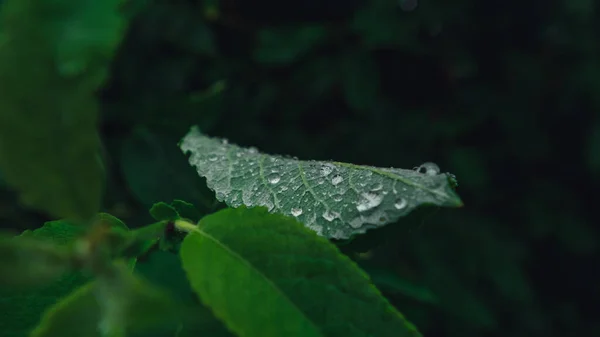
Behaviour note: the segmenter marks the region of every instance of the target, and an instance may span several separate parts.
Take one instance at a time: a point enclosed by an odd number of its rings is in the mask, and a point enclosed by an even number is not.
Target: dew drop
[[[218,160],[218,156],[216,155],[210,155],[208,158],[209,161],[214,162]]]
[[[407,204],[407,203],[406,199],[402,198],[400,198],[394,203],[394,207],[399,210],[406,208]]]
[[[361,196],[362,197],[359,202],[358,202],[356,207],[359,212],[362,212],[370,210],[380,205],[383,199],[383,196],[379,194],[371,192],[366,192],[368,193],[362,193]]]
[[[250,147],[249,149],[248,147],[248,151],[250,154],[254,154],[258,153],[258,149],[255,147]]]
[[[320,172],[322,176],[326,176],[332,173],[335,168],[336,167],[332,164],[325,164],[321,167]]]
[[[432,162],[426,162],[421,165],[416,169],[418,173],[423,173],[430,176],[435,176],[439,174],[440,173],[440,169],[437,164],[436,164]]]
[[[221,142],[222,145],[228,145],[229,143],[228,139],[222,139]]]
[[[292,208],[291,210],[291,214],[296,217],[300,216],[302,213],[303,212],[301,208]]]
[[[327,210],[322,214],[322,215],[324,219],[330,222],[334,220],[335,218],[339,216],[339,214],[338,213]]]
[[[281,178],[278,174],[274,173],[270,175],[269,175],[268,179],[269,183],[273,184],[277,184],[281,179]]]
[[[341,201],[343,198],[344,197],[340,194],[337,194],[333,196],[332,199],[337,202]]]
[[[382,189],[383,187],[384,186],[380,183],[376,183],[372,188],[371,190],[374,191],[378,191]]]
[[[341,183],[345,179],[339,175],[335,175],[332,179],[331,181],[333,185],[337,185]]]

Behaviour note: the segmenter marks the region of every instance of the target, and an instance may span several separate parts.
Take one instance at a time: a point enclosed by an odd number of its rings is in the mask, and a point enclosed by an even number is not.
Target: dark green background
[[[109,176],[104,209],[134,226],[151,221],[146,211],[153,202],[178,198],[196,203],[205,213],[215,208],[213,198],[175,145],[194,123],[206,133],[270,153],[377,166],[411,168],[429,160],[457,176],[464,209],[425,209],[384,228],[373,231],[340,248],[354,258],[371,274],[388,299],[429,337],[532,336],[600,336],[598,222],[597,208],[600,201],[600,5],[590,0],[517,1],[439,0],[309,0],[290,2],[269,0],[137,1],[128,2],[126,9],[136,15],[115,61],[109,83],[100,94],[103,103],[102,130]],[[3,189],[0,194],[0,222],[18,230],[38,227],[46,218],[19,206],[13,193]]]

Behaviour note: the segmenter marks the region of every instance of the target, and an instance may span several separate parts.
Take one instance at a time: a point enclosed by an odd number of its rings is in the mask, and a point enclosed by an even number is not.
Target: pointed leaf
[[[154,204],[150,210],[150,213],[153,218],[158,221],[169,220],[176,220],[180,218],[178,213],[175,208],[168,204],[163,202],[159,202]]]
[[[93,1],[62,0],[56,1],[33,1],[7,0],[1,8],[2,38],[0,42],[0,158],[0,168],[7,183],[20,192],[21,200],[26,204],[61,218],[71,218],[81,221],[87,220],[97,212],[100,206],[104,173],[99,153],[100,142],[97,127],[98,105],[94,95],[107,76],[107,68],[113,53],[121,38],[124,23],[118,12],[121,0]]]
[[[225,209],[202,219],[198,227],[179,222],[180,227],[191,232],[185,239],[180,252],[185,270],[192,286],[204,303],[213,309],[215,315],[225,322],[231,330],[242,336],[252,337],[307,336],[338,336],[348,337],[361,336],[396,337],[420,335],[414,326],[406,321],[389,303],[371,283],[366,275],[348,258],[341,254],[333,244],[303,226],[292,218],[270,213],[264,208],[249,209],[242,207],[237,209]]]
[[[177,213],[183,218],[191,220],[195,222],[199,220],[202,216],[199,210],[192,204],[185,201],[179,200],[174,200],[171,204],[172,207],[176,209]]]
[[[368,229],[395,222],[399,217],[406,215],[420,204],[456,207],[463,204],[451,185],[449,174],[440,174],[436,165],[431,163],[423,164],[418,171],[389,168],[381,168],[337,162],[313,161],[301,161],[296,159],[259,153],[255,148],[245,149],[218,139],[205,136],[194,127],[184,138],[180,146],[185,153],[191,152],[190,164],[195,166],[200,175],[206,177],[208,186],[216,192],[216,198],[232,207],[247,206],[266,206],[269,211],[293,216],[321,235],[334,238],[348,238],[354,234],[363,233]]]

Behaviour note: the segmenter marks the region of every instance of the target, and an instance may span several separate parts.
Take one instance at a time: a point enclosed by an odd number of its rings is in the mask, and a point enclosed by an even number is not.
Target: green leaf
[[[148,129],[140,127],[135,129],[131,135],[124,143],[121,154],[121,165],[126,181],[134,196],[144,205],[149,208],[155,203],[165,200],[173,200],[178,199],[185,200],[199,207],[201,211],[206,212],[212,209],[214,198],[204,182],[188,164],[176,146],[176,140],[171,140],[166,136],[154,133]]]
[[[192,204],[185,201],[179,200],[174,200],[171,204],[172,207],[176,209],[177,213],[183,218],[191,220],[195,222],[199,220],[202,216],[198,209]]]
[[[367,276],[348,258],[341,254],[333,244],[304,227],[292,218],[270,213],[264,208],[249,209],[242,207],[237,209],[226,209],[204,217],[198,227],[180,222],[181,229],[191,231],[183,242],[180,254],[191,285],[205,304],[238,335],[251,337],[308,336],[396,336],[420,336],[415,327],[409,323],[389,303],[371,283]]]
[[[284,65],[292,63],[302,57],[318,44],[325,40],[327,36],[325,30],[322,26],[304,25],[306,26],[282,28],[277,30],[271,29],[264,29],[259,31],[258,36],[258,46],[254,53],[254,58],[260,63],[272,65]]]
[[[292,158],[262,154],[253,148],[245,149],[218,139],[205,136],[194,127],[183,139],[180,147],[186,153],[191,153],[190,164],[196,167],[199,175],[206,177],[208,186],[216,192],[216,198],[232,207],[247,206],[266,206],[270,212],[292,215],[319,234],[328,237],[340,239],[391,223],[423,204],[454,207],[462,206],[462,202],[450,184],[448,174],[440,174],[436,164],[426,162],[416,170],[371,167],[338,162],[312,161],[302,161]]]
[[[32,1],[8,0],[2,5],[2,36],[0,43],[0,160],[0,168],[8,184],[19,191],[22,202],[57,217],[85,221],[99,210],[103,185],[104,171],[99,153],[100,140],[97,132],[98,104],[94,95],[106,78],[111,58],[120,41],[125,24],[118,12],[121,0],[94,1],[60,0],[55,1]]]
[[[38,321],[41,314],[44,310],[69,293],[90,279],[79,272],[71,272],[62,275],[58,280],[46,284],[35,289],[24,290],[11,288],[11,289],[2,288],[0,292],[0,330],[5,337],[25,337]],[[23,239],[31,240],[38,239],[46,239],[64,248],[74,243],[75,239],[85,232],[85,228],[63,220],[46,222],[42,228],[25,232],[20,236],[15,238],[16,241]]]
[[[78,289],[69,296],[52,307],[43,315],[40,323],[32,333],[30,337],[79,336],[93,337],[98,336],[123,336],[127,333],[160,329],[169,326],[176,326],[179,322],[182,308],[161,289],[153,286],[144,280],[131,274],[123,264],[118,264],[113,275],[103,277]]]
[[[158,221],[171,220],[176,220],[180,218],[178,213],[175,208],[168,204],[163,202],[159,202],[154,204],[150,210],[150,213],[153,218]]]

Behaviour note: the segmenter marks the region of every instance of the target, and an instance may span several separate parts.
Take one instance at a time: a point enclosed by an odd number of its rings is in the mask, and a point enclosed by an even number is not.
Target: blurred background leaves
[[[176,144],[193,123],[206,133],[269,153],[286,154],[305,159],[335,160],[367,165],[411,168],[429,160],[457,176],[465,207],[459,210],[427,209],[339,246],[371,274],[389,300],[428,336],[600,336],[600,324],[596,318],[600,301],[600,266],[598,215],[600,175],[600,7],[593,1],[489,1],[461,0],[450,3],[438,0],[309,0],[298,2],[219,0],[131,0],[128,4],[134,18],[112,68],[110,81],[100,94],[103,106],[101,130],[110,174],[103,208],[133,226],[150,221],[147,205],[160,200],[183,199],[194,203],[206,213],[212,210],[213,195],[187,165]],[[0,219],[5,226],[20,230],[38,227],[45,219],[17,204],[13,191],[0,189]]]

